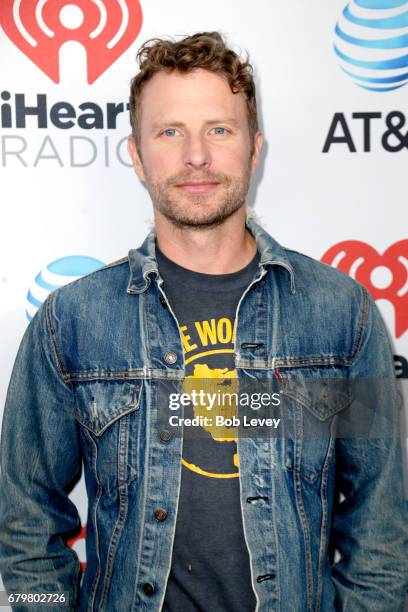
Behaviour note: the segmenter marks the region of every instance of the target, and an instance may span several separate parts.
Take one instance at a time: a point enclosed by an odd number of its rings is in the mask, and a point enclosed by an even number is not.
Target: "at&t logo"
[[[334,52],[341,68],[355,84],[371,93],[382,95],[402,87],[408,83],[408,0],[352,0],[345,7],[335,26]],[[391,153],[397,153],[408,149],[408,123],[406,113],[391,107],[390,112],[374,111],[362,111],[349,113],[335,112],[327,133],[322,152],[329,153],[333,147],[342,146],[351,153],[362,152],[366,153],[377,147]]]
[[[98,269],[104,265],[104,262],[92,257],[75,255],[77,256],[69,256],[58,259],[50,263],[38,273],[32,285],[27,294],[26,313],[28,320],[31,320],[35,313],[51,292],[60,287]]]
[[[84,47],[87,57],[87,79],[90,84],[100,77],[133,43],[140,31],[142,22],[142,13],[139,0],[24,0],[1,0],[0,23],[10,40],[46,74],[55,83],[59,83],[59,53],[63,44],[69,41],[77,41]]]
[[[334,49],[343,71],[360,87],[373,91],[390,91],[404,86],[408,81],[408,0],[353,0],[344,9],[342,14],[335,27],[335,36]]]

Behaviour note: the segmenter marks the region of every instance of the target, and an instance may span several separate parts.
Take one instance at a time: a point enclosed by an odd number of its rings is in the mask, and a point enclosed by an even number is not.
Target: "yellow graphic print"
[[[194,389],[197,393],[198,398],[200,390],[204,391],[204,399],[210,395],[219,399],[210,407],[205,399],[194,406],[194,416],[210,417],[211,425],[204,425],[203,429],[209,433],[215,442],[229,443],[237,441],[237,427],[228,427],[224,425],[216,425],[216,416],[220,415],[227,419],[236,416],[237,410],[236,402],[237,384],[237,373],[235,369],[231,370],[227,368],[212,368],[206,363],[200,362],[193,365],[193,373],[185,377],[183,384],[183,391],[190,395]],[[185,356],[185,362],[186,366],[196,360],[211,357],[218,354],[234,353],[233,345],[235,336],[235,325],[226,317],[194,322],[196,341],[194,343],[186,325],[180,326]],[[235,478],[239,476],[238,471],[226,474],[210,472],[182,458],[182,462],[185,467],[199,474],[213,478]],[[234,468],[238,468],[238,455],[234,452],[233,461]],[[222,348],[209,348],[212,346],[222,344],[227,345]]]
[[[183,386],[183,391],[190,395],[193,390],[199,392],[202,388],[204,391],[204,397],[213,396],[220,397],[220,402],[217,402],[210,408],[208,401],[200,402],[194,408],[194,416],[210,416],[212,420],[210,426],[204,425],[204,429],[209,432],[214,440],[218,442],[222,442],[237,441],[237,436],[236,427],[227,427],[223,425],[216,426],[215,417],[218,415],[228,419],[236,416],[236,401],[233,394],[236,393],[237,386],[236,382],[237,378],[236,370],[220,369],[211,369],[205,364],[196,364],[194,367],[194,374],[185,378]],[[230,384],[226,385],[226,379]]]

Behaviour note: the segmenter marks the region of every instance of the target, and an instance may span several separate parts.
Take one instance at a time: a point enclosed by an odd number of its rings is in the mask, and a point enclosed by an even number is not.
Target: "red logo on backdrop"
[[[360,241],[349,240],[341,242],[330,248],[323,256],[321,261],[335,267],[351,276],[365,286],[375,300],[384,298],[393,304],[395,313],[395,335],[398,339],[408,328],[408,240],[402,240],[393,244],[381,255],[372,246]],[[379,282],[376,272],[385,273],[389,278]]]
[[[84,540],[85,542],[86,536],[86,524],[85,526],[81,526],[81,529],[79,533],[75,536],[67,540],[67,544],[70,548],[74,547],[75,543],[80,540]],[[86,565],[86,561],[80,561],[80,565],[83,572],[85,571]]]
[[[50,78],[59,84],[59,52],[65,42],[76,41],[82,44],[86,51],[88,83],[92,83],[104,73],[132,44],[140,31],[142,22],[142,13],[139,0],[100,0],[96,2],[89,0],[1,0],[0,23],[10,40]]]

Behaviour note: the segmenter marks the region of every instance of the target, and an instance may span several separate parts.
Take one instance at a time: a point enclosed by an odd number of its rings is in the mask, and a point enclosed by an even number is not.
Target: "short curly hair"
[[[187,73],[199,68],[213,72],[226,78],[233,93],[243,92],[246,99],[248,123],[252,148],[253,150],[258,124],[255,83],[253,77],[253,70],[248,58],[244,61],[232,50],[228,48],[221,34],[217,32],[202,32],[186,37],[179,41],[168,40],[156,38],[146,41],[139,50],[137,56],[140,70],[131,81],[130,98],[130,118],[132,129],[132,134],[138,149],[140,150],[140,131],[141,97],[143,85],[159,71]]]

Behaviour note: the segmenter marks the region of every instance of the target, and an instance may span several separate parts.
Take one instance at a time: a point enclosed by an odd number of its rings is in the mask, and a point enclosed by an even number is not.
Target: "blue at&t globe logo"
[[[26,314],[29,321],[31,320],[35,313],[50,293],[56,289],[89,273],[103,266],[104,262],[89,256],[74,255],[61,258],[50,263],[37,274],[32,285],[27,293],[26,304]]]
[[[397,89],[407,84],[408,80],[408,0],[352,0],[345,8],[335,27],[335,36],[334,49],[343,71],[358,85],[367,90],[384,92]]]

